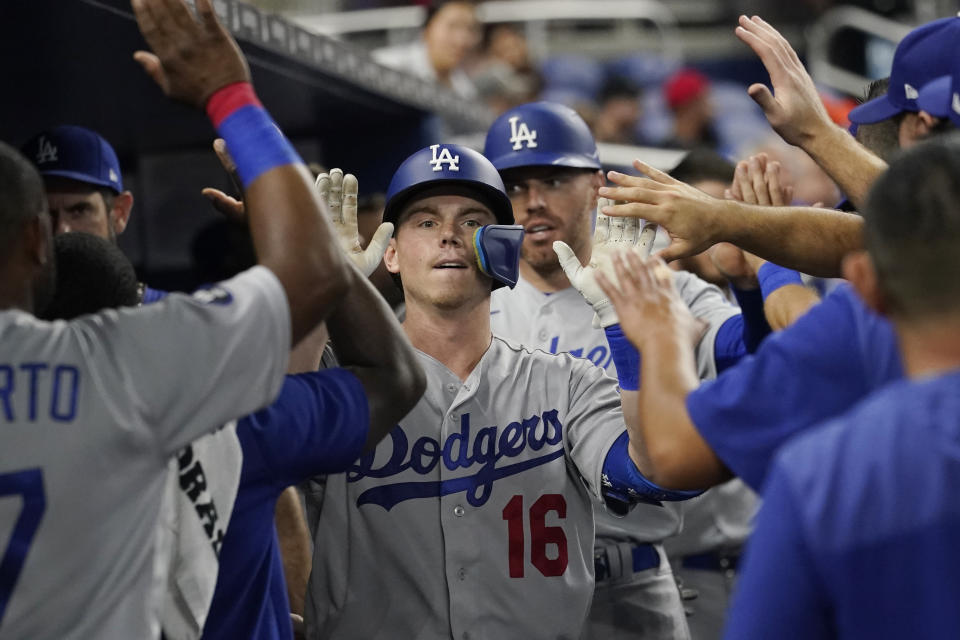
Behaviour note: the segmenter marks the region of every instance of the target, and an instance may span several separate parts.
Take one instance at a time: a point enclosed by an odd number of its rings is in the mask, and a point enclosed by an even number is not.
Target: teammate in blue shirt
[[[864,301],[893,321],[907,378],[886,387],[840,417],[809,431],[784,446],[773,462],[764,493],[764,504],[747,556],[727,629],[727,638],[960,638],[960,556],[955,545],[960,533],[960,506],[954,493],[960,478],[960,279],[960,138],[953,137],[924,144],[903,154],[873,187],[865,215],[865,243],[869,251],[847,258],[847,275]]]

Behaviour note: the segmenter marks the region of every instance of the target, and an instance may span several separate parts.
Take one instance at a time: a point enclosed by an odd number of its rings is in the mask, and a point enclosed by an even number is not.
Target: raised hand
[[[357,221],[357,206],[358,180],[351,174],[344,175],[341,169],[335,168],[328,173],[323,173],[318,176],[315,183],[321,200],[327,204],[339,244],[351,261],[365,277],[369,277],[381,262],[394,229],[393,223],[384,223],[379,226],[365,250],[361,245]]]
[[[671,244],[656,255],[668,261],[700,253],[719,240],[717,220],[723,213],[724,202],[713,197],[676,179],[636,159],[632,165],[647,177],[631,176],[612,171],[607,176],[617,187],[602,187],[599,194],[618,203],[602,207],[602,212],[608,216],[641,218],[666,229],[671,239]]]
[[[753,156],[737,164],[733,180],[729,191],[724,194],[729,198],[749,204],[755,204],[763,206],[787,206],[792,202],[793,192],[793,186],[784,184],[780,163],[776,161],[770,161],[764,152]]]
[[[245,224],[247,220],[245,206],[242,199],[238,200],[218,189],[208,187],[201,191],[202,195],[208,199],[214,207],[227,218],[232,221]],[[242,183],[237,173],[236,166],[229,152],[223,139],[217,138],[213,144],[213,150],[230,177],[236,191],[242,195]]]
[[[759,104],[772,127],[783,139],[792,144],[802,146],[826,126],[833,125],[812,79],[787,41],[776,29],[757,16],[750,18],[741,15],[735,34],[757,54],[769,74],[773,92],[761,83],[750,85],[747,93]]]
[[[136,51],[134,57],[168,97],[185,102],[202,109],[211,95],[221,87],[238,82],[250,82],[250,76],[246,61],[235,41],[218,21],[210,0],[196,0],[196,17],[184,0],[132,0],[132,5],[139,28],[152,51]]]

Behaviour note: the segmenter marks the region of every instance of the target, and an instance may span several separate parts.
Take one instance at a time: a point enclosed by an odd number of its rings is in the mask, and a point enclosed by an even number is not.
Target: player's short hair
[[[717,152],[704,148],[697,148],[689,152],[669,173],[673,178],[689,184],[706,181],[716,181],[731,184],[735,173],[735,164]]]
[[[892,314],[907,319],[960,310],[960,209],[960,132],[926,141],[904,152],[895,159],[886,173],[878,179],[871,190],[865,212],[865,243],[877,270],[881,288],[887,296]]]
[[[894,117],[883,120],[876,123],[858,125],[855,136],[858,142],[874,153],[888,162],[899,150],[899,127],[903,117],[903,112]],[[886,94],[889,86],[889,77],[873,80],[867,85],[862,102],[867,102]]]
[[[0,141],[0,262],[10,255],[15,244],[21,241],[21,231],[25,223],[44,213],[48,210],[43,182],[33,164],[16,149]]]
[[[71,319],[79,316],[98,312],[104,309],[138,305],[139,299],[139,285],[133,266],[119,248],[110,241],[81,231],[57,235],[54,240],[54,249],[58,266],[56,289],[54,297],[38,317],[46,320]]]

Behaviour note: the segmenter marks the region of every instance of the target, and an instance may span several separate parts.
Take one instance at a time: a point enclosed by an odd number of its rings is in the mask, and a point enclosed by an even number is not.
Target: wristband
[[[802,286],[803,283],[799,273],[793,270],[785,268],[767,261],[758,271],[758,278],[764,301],[775,291],[784,286],[793,284]]]
[[[257,98],[250,83],[240,82],[225,86],[214,93],[207,102],[206,110],[219,135],[224,139],[237,168],[237,172],[245,190],[258,177],[267,171],[279,166],[302,163],[301,159]]]
[[[616,368],[620,389],[628,391],[635,391],[639,389],[640,383],[640,353],[623,333],[619,324],[614,324],[604,329],[611,353],[612,358]]]

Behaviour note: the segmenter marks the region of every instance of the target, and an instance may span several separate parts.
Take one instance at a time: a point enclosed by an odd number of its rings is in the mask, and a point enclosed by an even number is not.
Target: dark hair
[[[876,123],[858,125],[855,137],[862,145],[880,157],[889,162],[899,149],[899,127],[906,112],[902,112],[892,117]],[[865,94],[862,103],[886,94],[889,87],[889,77],[872,81],[866,88]]]
[[[431,2],[427,5],[423,28],[426,28],[441,9],[449,4],[467,4],[475,7],[477,3],[476,0],[431,0]]]
[[[904,152],[895,159],[888,171],[877,180],[870,193],[865,212],[865,243],[877,270],[881,288],[886,294],[893,314],[908,318],[960,310],[960,210],[960,134],[953,134],[926,141]]]
[[[690,184],[709,180],[713,180],[725,183],[732,183],[735,171],[735,164],[716,152],[705,148],[697,148],[689,152],[674,169],[669,172],[672,177],[683,182]]]
[[[40,315],[42,319],[50,320],[61,319],[68,320],[82,315],[99,312],[103,309],[137,305],[139,301],[138,282],[133,266],[116,245],[95,235],[78,232],[57,235],[54,239],[54,248],[58,266],[56,292],[53,298]]]
[[[21,241],[21,230],[25,223],[44,213],[48,210],[43,182],[33,164],[16,149],[0,141],[0,262],[10,255],[14,246]]]

